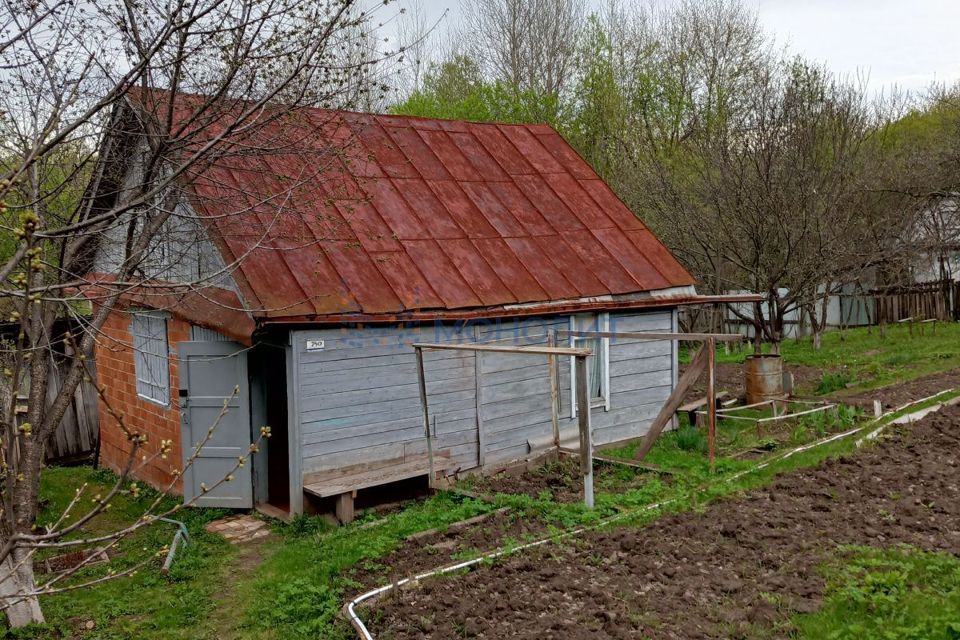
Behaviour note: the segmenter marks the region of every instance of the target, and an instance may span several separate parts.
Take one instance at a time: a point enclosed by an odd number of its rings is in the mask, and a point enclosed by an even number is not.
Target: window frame
[[[166,407],[170,406],[170,352],[168,330],[168,317],[164,314],[147,311],[137,311],[132,314],[130,329],[132,343],[136,392],[138,397],[155,404]]]
[[[589,400],[592,409],[602,407],[606,412],[611,410],[609,345],[610,339],[605,337],[599,339],[601,347],[599,355],[601,362],[600,396]],[[597,331],[609,331],[609,311],[590,314],[574,314],[569,317],[570,331],[585,330],[592,330],[583,327],[582,322],[586,322],[588,327],[598,327]],[[571,417],[577,417],[576,386],[576,371],[575,362],[576,358],[570,356],[570,403]],[[577,348],[577,340],[594,340],[594,338],[588,338],[578,337],[570,334],[569,347]],[[577,323],[579,318],[582,323]]]

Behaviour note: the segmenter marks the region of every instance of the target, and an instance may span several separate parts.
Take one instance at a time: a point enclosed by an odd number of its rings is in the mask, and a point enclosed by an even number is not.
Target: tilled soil
[[[533,514],[507,510],[494,513],[469,526],[453,526],[448,530],[415,534],[384,558],[357,568],[350,577],[361,584],[384,584],[445,564],[451,564],[458,559],[499,548],[510,542],[518,543],[546,535],[549,526]],[[536,469],[515,473],[505,472],[481,479],[469,487],[471,492],[482,497],[500,492],[516,495],[543,497],[558,503],[574,503],[582,500],[582,480],[579,474],[579,458],[565,455],[557,461]],[[595,462],[595,482],[598,489],[615,482],[619,491],[642,485],[652,476],[648,473],[630,470],[615,477],[615,471],[624,469],[611,463]],[[669,481],[669,477],[661,477],[661,481]]]
[[[582,498],[583,482],[580,473],[580,460],[578,456],[562,456],[558,461],[517,474],[506,472],[484,478],[477,482],[473,490],[481,494],[507,493],[514,495],[528,495],[532,497],[547,497],[554,502],[567,503],[579,502]],[[614,483],[619,491],[641,486],[646,482],[650,475],[641,471],[634,471],[627,467],[618,466],[614,463],[594,461],[594,482],[599,489]],[[632,479],[626,479],[632,475]]]
[[[446,531],[426,532],[412,536],[398,548],[375,562],[356,567],[350,575],[352,580],[365,585],[382,585],[442,566],[447,566],[465,557],[470,557],[502,547],[510,541],[516,542],[541,537],[546,534],[546,526],[537,520],[520,513],[510,510],[491,514],[480,522],[464,528],[457,527]]]
[[[715,502],[702,512],[671,515],[645,527],[585,535],[577,544],[549,546],[520,554],[460,576],[435,579],[376,601],[377,613],[365,612],[377,640],[472,637],[483,638],[710,638],[787,637],[790,615],[817,609],[825,586],[817,568],[847,543],[883,547],[903,543],[926,549],[960,554],[960,408],[951,407],[929,417],[904,432],[862,453],[782,476],[771,485],[740,498]]]
[[[933,395],[952,388],[960,387],[960,370],[952,370],[926,376],[905,382],[899,382],[885,387],[853,394],[838,394],[836,398],[847,404],[861,405],[872,412],[872,404],[875,399],[881,401],[885,409],[895,408],[915,400]]]

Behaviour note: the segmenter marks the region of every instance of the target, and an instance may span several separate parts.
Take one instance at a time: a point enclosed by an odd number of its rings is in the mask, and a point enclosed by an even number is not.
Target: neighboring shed
[[[702,302],[687,271],[550,126],[488,124],[303,109],[257,133],[273,150],[227,156],[185,179],[175,227],[159,242],[150,291],[125,294],[125,307],[114,314],[96,357],[101,379],[112,379],[105,396],[139,429],[175,442],[178,460],[186,460],[227,397],[234,405],[181,483],[183,493],[209,505],[247,507],[265,503],[296,514],[304,509],[304,495],[322,498],[426,473],[424,437],[412,343],[453,341],[545,344],[549,329],[677,331],[677,306]],[[504,464],[530,455],[530,442],[551,434],[551,400],[546,361],[466,352],[429,352],[427,379],[442,472],[449,474]],[[599,341],[591,367],[595,438],[600,445],[642,435],[677,381],[677,353],[673,342]],[[204,493],[246,449],[264,423],[272,427],[270,443],[228,483]],[[118,198],[136,170],[135,135],[107,162],[132,163],[126,178],[104,188],[102,198]],[[118,468],[126,450],[109,415],[104,418],[102,461]],[[108,274],[116,262],[121,236],[104,235],[91,271]],[[570,367],[560,363],[560,413],[564,428],[572,424]],[[157,486],[180,489],[176,478],[158,464],[148,479]],[[184,296],[176,284],[201,279],[214,282]],[[195,97],[176,97],[186,113]],[[98,287],[110,288],[110,278],[100,274]]]

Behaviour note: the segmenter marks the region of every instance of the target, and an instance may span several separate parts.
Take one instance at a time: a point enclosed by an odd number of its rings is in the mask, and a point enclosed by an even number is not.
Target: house
[[[142,289],[130,289],[106,324],[95,358],[109,411],[103,407],[101,463],[116,470],[125,463],[129,445],[112,413],[122,411],[129,426],[173,447],[167,460],[155,458],[141,474],[149,484],[197,498],[197,504],[243,508],[266,504],[294,514],[346,493],[378,492],[377,485],[427,474],[424,431],[412,343],[449,341],[545,344],[552,330],[677,331],[677,307],[707,300],[695,293],[693,277],[550,126],[488,124],[304,109],[259,130],[260,139],[274,141],[271,150],[226,154],[183,180],[174,218],[150,255]],[[551,397],[546,359],[447,350],[427,353],[425,368],[439,474],[456,474],[503,465],[530,455],[532,443],[551,435]],[[600,446],[642,435],[677,381],[677,343],[572,339],[595,348],[590,366],[594,440]],[[96,196],[108,204],[136,175],[140,133],[130,126],[130,136],[103,158],[115,179]],[[101,236],[91,266],[92,289],[109,286],[125,230],[119,225]],[[559,361],[559,418],[563,429],[574,428],[571,367]],[[219,482],[248,451],[263,424],[271,426],[271,437],[229,483]],[[180,478],[170,467],[187,467]]]

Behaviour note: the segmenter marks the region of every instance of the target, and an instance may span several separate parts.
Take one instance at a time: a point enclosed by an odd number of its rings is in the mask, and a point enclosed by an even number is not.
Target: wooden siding
[[[297,398],[303,474],[308,474],[368,462],[426,453],[414,352],[410,345],[418,341],[471,342],[473,333],[456,333],[452,327],[429,327],[409,328],[330,329],[293,332],[292,343],[297,355]],[[425,368],[432,415],[435,419],[436,450],[447,452],[464,470],[478,465],[474,359],[471,352],[425,352]],[[323,350],[306,351],[306,340],[324,340]]]
[[[546,319],[509,319],[485,322],[456,331],[452,326],[412,328],[327,329],[292,332],[292,347],[295,352],[295,395],[303,475],[352,465],[425,453],[425,446],[414,353],[410,345],[415,342],[482,342],[500,344],[547,344],[547,329],[569,329],[569,316]],[[424,353],[431,416],[436,419],[436,449],[447,453],[455,462],[454,469],[473,469],[481,464],[479,441],[483,441],[483,464],[491,467],[529,455],[528,440],[550,436],[552,431],[547,357],[510,354],[438,351]],[[642,435],[673,387],[675,346],[669,342],[613,340],[610,349],[611,410],[593,409],[595,443],[601,445]],[[628,331],[671,331],[674,314],[669,310],[639,314],[610,314],[610,329]],[[561,429],[576,428],[569,409],[570,380],[568,359],[559,359]],[[307,340],[324,340],[323,349],[306,351]]]

